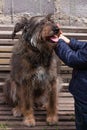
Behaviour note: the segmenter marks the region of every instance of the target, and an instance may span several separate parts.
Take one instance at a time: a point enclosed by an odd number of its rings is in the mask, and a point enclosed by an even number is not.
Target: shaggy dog
[[[47,118],[46,121],[51,125],[52,125],[56,124],[58,120],[57,109],[58,92],[60,88],[59,84],[58,73],[57,75],[58,62],[55,57],[55,53],[54,49],[58,43],[52,42],[51,38],[56,37],[56,36],[60,31],[56,24],[54,22],[49,15],[47,16],[36,16],[32,17],[29,19],[25,17],[18,23],[15,25],[12,37],[13,38],[15,37],[17,32],[22,31],[22,33],[17,44],[14,46],[12,55],[11,60],[11,70],[9,78],[6,82],[4,90],[5,90],[6,98],[9,104],[9,102],[13,103],[14,107],[12,111],[14,116],[19,116],[23,115],[24,117],[24,124],[28,126],[35,126],[34,107],[34,103],[36,107],[37,106],[46,105],[47,114]]]

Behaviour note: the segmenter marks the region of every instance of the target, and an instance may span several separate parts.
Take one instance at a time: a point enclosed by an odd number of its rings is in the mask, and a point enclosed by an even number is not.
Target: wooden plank
[[[63,125],[74,125],[75,124],[73,120],[70,122],[69,121],[67,122],[59,121],[58,125],[60,125],[58,126],[62,125],[62,123],[65,123]],[[16,126],[20,125],[23,126],[22,121],[16,122],[18,121],[14,121],[14,125],[18,125]],[[39,122],[38,120],[37,125],[41,126],[42,124],[43,126],[46,125],[46,122]],[[0,121],[0,123],[5,124],[7,124],[7,121],[2,122],[4,121]],[[8,125],[12,126],[13,122],[11,121],[12,122],[8,122]]]
[[[11,58],[12,54],[13,53],[1,53],[0,51],[0,58]]]
[[[70,74],[60,74],[62,79],[64,83],[66,83],[70,82],[70,81],[72,77],[72,75]]]
[[[60,27],[63,32],[68,32],[81,33],[87,33],[87,27],[83,27],[71,26],[62,26]]]
[[[11,68],[10,65],[0,65],[0,71],[10,71]]]
[[[13,45],[17,43],[18,41],[18,39],[13,39],[15,40],[9,39],[0,39],[0,45]]]
[[[69,98],[71,99],[67,98],[59,98],[59,103],[65,104],[70,103],[74,103],[73,97]]]
[[[72,68],[65,65],[61,65],[60,69],[65,71],[72,71],[73,69]],[[67,73],[68,73],[69,72],[67,72]]]
[[[79,40],[87,40],[87,33],[63,33],[64,35],[70,38],[73,38],[71,37],[76,38]],[[0,38],[3,39],[11,39],[12,37],[11,36],[12,32],[10,31],[0,31]],[[19,37],[21,33],[22,32],[18,32],[16,37],[14,38],[19,38]]]
[[[81,40],[87,40],[87,33],[62,33],[69,38],[75,38]]]
[[[62,83],[63,88],[64,86],[68,86],[70,84],[68,83]]]
[[[68,83],[64,83],[60,84],[64,87],[64,86],[68,86],[70,84]],[[0,82],[0,85],[4,85],[4,82]],[[6,74],[1,75],[4,76],[6,76]]]
[[[13,48],[13,46],[0,46],[0,52],[11,52]]]
[[[12,107],[8,106],[10,107],[6,106],[2,106],[4,107],[0,107],[0,110],[2,114],[0,115],[6,115],[7,112],[7,115],[12,115]],[[61,116],[59,115],[63,116],[67,116],[68,119],[68,116],[74,116],[74,111],[69,110],[67,111],[63,111],[65,110],[61,111],[58,111],[58,115]],[[41,116],[43,112],[43,115],[46,114],[46,110],[37,110],[39,111],[38,114],[37,111],[35,109],[36,112],[34,113],[37,113],[37,114],[34,115],[36,115],[40,114]],[[8,114],[8,112],[9,112],[9,113]]]
[[[12,35],[11,37],[12,34],[12,31],[0,31],[0,38],[3,39],[12,39]],[[18,39],[21,33],[22,32],[18,32],[15,38],[16,39],[17,38]]]
[[[5,30],[10,31],[12,31],[14,27],[15,26],[11,24],[5,25],[7,24],[0,24],[0,30],[3,31],[7,31]]]
[[[4,72],[6,73],[0,72],[0,79],[4,79],[4,80],[8,77],[9,73]]]
[[[2,65],[6,64],[6,65],[10,64],[10,59],[0,59],[0,65]]]
[[[61,66],[60,70],[62,75],[67,74],[71,74],[72,72],[72,68],[70,68],[67,66]],[[0,53],[0,58],[4,58],[2,59],[7,58],[9,58],[7,59],[11,58],[12,53]],[[0,65],[0,69],[1,71],[3,68],[3,71],[6,66],[7,69],[7,65],[5,66],[4,64],[4,66]],[[8,65],[9,69],[10,67],[10,65]]]
[[[68,92],[62,92],[58,94],[60,95],[58,96],[64,97],[68,97],[68,98],[72,96],[72,94]]]
[[[64,125],[60,126],[53,126],[55,127],[51,126],[48,126],[36,127],[33,128],[33,127],[28,128],[30,127],[26,127],[19,125],[19,126],[15,128],[15,126],[13,127],[11,126],[10,128],[9,126],[5,129],[8,130],[75,130],[75,126],[68,126],[70,125],[66,126],[62,126]],[[3,130],[3,128],[0,129],[1,130]]]
[[[87,27],[83,27],[71,26],[60,26],[61,29],[65,32],[73,32],[71,31],[78,32],[87,32]],[[13,30],[15,25],[13,24],[5,25],[7,24],[0,24],[0,30],[3,31],[7,31],[5,30],[10,31],[12,31]]]
[[[60,91],[59,96],[63,98],[68,97],[66,98],[72,97],[72,94],[69,92],[61,92]],[[0,97],[5,95],[4,94],[4,93],[0,93]]]

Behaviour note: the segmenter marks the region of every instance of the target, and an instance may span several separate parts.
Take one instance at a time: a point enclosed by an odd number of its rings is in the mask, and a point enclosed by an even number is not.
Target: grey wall
[[[54,7],[55,9],[53,0],[8,0],[4,0],[4,5],[3,9],[5,14],[10,14],[12,10],[13,7],[13,12],[15,13],[19,13],[26,12],[32,14],[30,15],[43,14],[53,13],[54,11]],[[13,1],[13,3],[11,2]]]
[[[55,1],[56,5],[56,8],[58,4],[58,7],[61,9],[59,10],[67,14],[68,15],[74,15],[79,17],[80,16],[87,17],[87,0],[3,0],[4,1],[3,3],[4,7],[3,5],[3,10],[5,14],[10,14],[12,10],[12,5],[11,1],[13,1],[13,9],[14,13],[19,13],[26,12],[32,14],[30,15],[42,14],[53,13],[55,9],[54,1]]]
[[[82,16],[83,17],[87,17],[87,0],[60,0],[60,10],[67,14],[68,15],[72,15],[80,17]]]
[[[3,14],[4,15],[4,19],[1,19],[1,23],[3,21],[9,21],[11,18],[11,23],[16,21],[19,17],[20,16],[25,13],[27,13],[31,15],[45,14],[52,13],[56,12],[56,17],[55,17],[57,21],[61,23],[61,25],[74,25],[79,26],[83,24],[83,25],[87,26],[87,0],[0,0],[0,2],[3,1],[2,6],[3,4],[3,12],[2,9],[0,10]],[[13,8],[13,13],[16,15],[12,15],[12,10]],[[13,7],[11,2],[11,1],[13,1]],[[8,17],[9,15],[9,19]],[[6,14],[8,15],[5,15]]]

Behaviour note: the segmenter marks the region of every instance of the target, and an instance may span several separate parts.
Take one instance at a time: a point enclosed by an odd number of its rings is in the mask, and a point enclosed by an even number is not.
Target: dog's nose
[[[58,34],[59,30],[60,29],[56,26],[55,25],[52,29],[55,34]]]

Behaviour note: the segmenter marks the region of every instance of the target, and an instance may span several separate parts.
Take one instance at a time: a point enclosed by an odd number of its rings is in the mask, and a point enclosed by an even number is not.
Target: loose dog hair
[[[58,93],[60,90],[60,85],[59,81],[60,79],[58,76],[57,70],[59,69],[59,60],[56,59],[55,48],[57,44],[51,40],[51,37],[53,37],[59,33],[60,31],[55,22],[52,20],[50,15],[46,15],[48,16],[36,16],[32,17],[29,19],[25,17],[22,18],[20,22],[16,23],[14,30],[12,34],[12,39],[16,38],[16,33],[20,31],[22,31],[22,33],[19,39],[18,43],[15,44],[13,50],[11,60],[11,70],[10,75],[5,84],[4,89],[4,90],[6,97],[7,102],[13,104],[14,107],[13,107],[12,111],[14,116],[19,116],[23,115],[24,117],[24,124],[28,126],[35,126],[34,107],[40,107],[45,106],[47,111],[47,117],[46,121],[51,125],[52,125],[56,124],[58,120],[57,109],[58,97]]]

